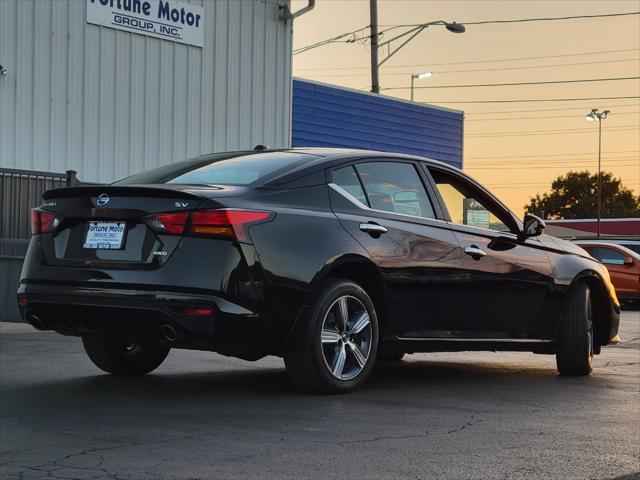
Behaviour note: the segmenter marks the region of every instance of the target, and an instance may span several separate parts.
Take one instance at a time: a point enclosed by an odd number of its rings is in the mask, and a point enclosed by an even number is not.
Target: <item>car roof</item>
[[[619,250],[624,253],[635,258],[640,259],[640,255],[634,251],[620,244],[603,241],[593,240],[586,240],[582,241],[578,241],[572,242],[580,246],[608,247]]]
[[[445,162],[427,157],[397,152],[388,152],[373,150],[349,148],[337,147],[294,147],[290,148],[255,150],[243,150],[232,152],[225,152],[232,156],[255,153],[261,153],[259,154],[286,152],[290,153],[305,154],[316,158],[309,158],[309,162],[320,157],[327,160],[332,159],[342,159],[366,157],[374,156],[381,158],[403,158],[427,162],[432,164],[455,169],[453,166]],[[205,159],[209,157],[213,158],[221,153],[203,154],[199,157]]]
[[[603,237],[599,238],[595,237],[574,237],[567,239],[574,243],[587,241],[592,242],[592,241],[599,242],[604,242],[616,244],[640,244],[640,238],[632,238],[610,237]]]

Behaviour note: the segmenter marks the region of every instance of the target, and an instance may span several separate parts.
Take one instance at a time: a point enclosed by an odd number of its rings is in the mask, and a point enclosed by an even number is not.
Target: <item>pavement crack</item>
[[[381,436],[365,439],[334,442],[342,446],[364,443],[369,443],[387,440],[400,440],[433,436],[444,435],[448,435],[460,432],[470,427],[483,421],[482,419],[473,419],[453,429],[443,432],[431,432],[427,431],[422,433],[407,435],[395,435]]]

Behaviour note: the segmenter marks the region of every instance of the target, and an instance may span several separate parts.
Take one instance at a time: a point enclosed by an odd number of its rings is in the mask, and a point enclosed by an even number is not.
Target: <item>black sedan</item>
[[[81,337],[89,357],[101,370],[118,375],[141,375],[160,366],[171,348],[208,350],[253,361],[267,355],[282,356],[292,380],[306,389],[324,392],[347,392],[363,384],[377,360],[399,361],[405,353],[466,350],[521,351],[555,354],[561,374],[590,374],[594,356],[617,335],[620,308],[606,269],[578,246],[543,234],[544,221],[528,214],[522,223],[500,201],[464,173],[441,162],[401,154],[333,149],[293,149],[212,154],[138,174],[106,186],[83,186],[46,191],[41,207],[32,211],[32,234],[17,296],[23,317],[37,328]]]

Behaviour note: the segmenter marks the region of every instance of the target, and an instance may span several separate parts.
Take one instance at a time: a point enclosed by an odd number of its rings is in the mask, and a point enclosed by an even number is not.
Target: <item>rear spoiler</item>
[[[74,186],[63,188],[53,189],[45,191],[42,196],[43,200],[57,199],[61,198],[86,197],[97,196],[103,193],[115,196],[148,196],[185,199],[202,199],[199,195],[182,190],[181,186],[177,185],[173,186],[167,185],[137,185],[125,186],[95,185],[85,184],[81,186]]]

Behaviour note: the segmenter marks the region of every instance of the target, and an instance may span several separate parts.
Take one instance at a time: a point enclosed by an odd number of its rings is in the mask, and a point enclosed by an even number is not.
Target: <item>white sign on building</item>
[[[204,9],[199,6],[172,0],[87,0],[87,22],[94,24],[135,33],[178,42],[203,48],[204,40]]]

